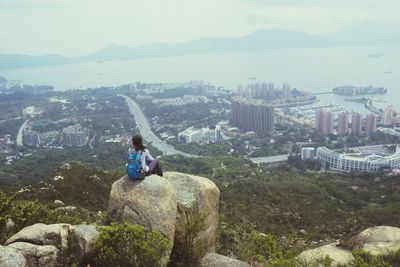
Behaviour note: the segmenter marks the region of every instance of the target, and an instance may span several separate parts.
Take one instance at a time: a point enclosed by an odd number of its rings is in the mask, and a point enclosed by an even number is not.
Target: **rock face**
[[[65,261],[62,256],[63,251],[69,248],[69,239],[73,238],[77,244],[78,248],[74,256],[74,260],[79,263],[84,262],[87,256],[92,253],[94,243],[98,236],[98,233],[95,226],[87,225],[51,224],[53,225],[48,225],[39,223],[25,228],[8,239],[6,243],[9,248],[22,254],[24,258],[28,261],[30,267],[35,266],[48,267],[64,265]]]
[[[338,243],[333,243],[328,245],[327,245],[313,249],[307,250],[302,252],[298,257],[298,259],[301,263],[310,264],[312,265],[316,260],[329,256],[333,261],[332,266],[343,265],[348,265],[353,259],[352,253],[350,251],[337,247]]]
[[[395,251],[400,249],[400,228],[388,226],[377,226],[366,229],[352,238],[354,245],[353,249],[361,249],[375,255],[385,254],[391,251]],[[327,256],[333,259],[333,265],[349,265],[353,258],[351,251],[338,247],[338,243],[334,243],[310,250],[303,251],[298,257],[299,260],[307,263],[311,263],[315,260]]]
[[[208,253],[201,259],[200,264],[201,267],[227,267],[225,266],[234,267],[252,267],[248,263],[234,259],[229,257],[214,253]]]
[[[174,254],[184,251],[195,257],[194,261],[200,260],[206,253],[214,251],[216,232],[218,225],[218,217],[219,199],[220,193],[218,187],[210,180],[199,176],[195,176],[176,172],[166,172],[164,176],[172,185],[176,193],[177,209],[177,214],[175,228]]]
[[[51,267],[56,266],[60,260],[59,255],[60,251],[56,247],[52,245],[35,245],[30,243],[22,242],[15,242],[8,246],[19,251],[22,253],[28,262],[30,267]]]
[[[93,252],[94,248],[94,244],[99,234],[97,230],[94,226],[90,225],[74,225],[76,226],[71,226],[70,229],[73,233],[75,237],[79,247],[80,248],[79,253],[82,258],[87,255],[88,255]]]
[[[175,224],[177,209],[175,191],[167,179],[154,175],[146,177],[144,180],[136,181],[131,181],[125,176],[113,184],[111,190],[108,211],[110,221],[125,222],[141,225],[150,230],[158,231],[170,241],[170,246],[168,253],[163,260],[163,266],[168,263],[169,256],[172,250],[175,232]]]
[[[26,259],[23,254],[19,251],[15,249],[9,247],[5,247],[0,245],[0,266],[5,267],[11,266],[16,267],[27,267],[28,263]]]
[[[379,254],[386,253],[386,252],[400,249],[400,228],[387,226],[377,226],[375,227],[369,228],[363,231],[355,237],[356,242],[357,244],[356,248],[364,250],[376,255]]]
[[[140,181],[131,181],[125,176],[113,184],[110,196],[108,212],[111,221],[125,222],[141,225],[150,230],[158,231],[170,240],[171,246],[168,257],[173,247],[173,254],[176,260],[190,256],[194,263],[198,261],[207,253],[214,250],[216,235],[216,231],[218,224],[219,190],[215,184],[208,179],[202,177],[174,172],[166,172],[163,177],[152,175]]]
[[[56,224],[48,225],[39,223],[28,227],[24,228],[20,231],[11,237],[6,241],[6,245],[17,242],[27,242],[38,245],[53,245],[61,249],[63,242],[68,234],[68,230],[70,226],[69,224]]]

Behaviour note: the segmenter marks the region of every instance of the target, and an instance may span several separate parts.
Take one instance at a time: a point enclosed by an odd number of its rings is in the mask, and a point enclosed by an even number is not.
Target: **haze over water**
[[[322,92],[331,91],[333,87],[344,85],[365,86],[369,85],[386,87],[389,93],[377,97],[388,102],[375,104],[381,108],[393,103],[400,110],[400,61],[400,46],[374,47],[343,47],[275,50],[260,52],[250,52],[207,54],[190,55],[177,57],[150,58],[144,59],[85,63],[56,66],[16,69],[0,72],[6,79],[19,80],[24,84],[47,84],[55,86],[56,90],[61,90],[105,86],[113,86],[140,81],[145,82],[183,82],[193,80],[200,80],[231,89],[236,89],[240,84],[245,85],[252,82],[265,82],[272,81],[279,87],[281,83],[288,82],[292,88],[314,92]],[[342,105],[349,111],[353,110],[365,113],[366,111],[361,104],[342,101],[343,97],[328,95],[318,95],[322,103],[334,102]],[[384,54],[379,57],[368,57],[376,54]],[[257,79],[251,81],[252,76]]]

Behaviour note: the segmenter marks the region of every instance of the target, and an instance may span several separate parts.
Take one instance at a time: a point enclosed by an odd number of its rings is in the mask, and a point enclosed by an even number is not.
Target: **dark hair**
[[[135,147],[135,149],[136,151],[141,150],[143,151],[145,148],[144,144],[143,146],[143,141],[141,136],[140,135],[136,135],[132,137],[132,142]]]

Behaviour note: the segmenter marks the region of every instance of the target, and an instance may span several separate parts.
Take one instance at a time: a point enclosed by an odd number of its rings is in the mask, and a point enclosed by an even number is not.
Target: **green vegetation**
[[[379,225],[400,226],[400,177],[370,174],[342,174],[319,172],[320,164],[314,161],[303,161],[296,157],[290,157],[289,162],[276,167],[255,165],[243,157],[250,151],[243,145],[244,137],[218,143],[185,145],[174,143],[179,150],[211,157],[189,158],[178,156],[165,156],[161,158],[163,169],[205,176],[213,180],[220,189],[220,222],[217,252],[235,257],[258,266],[298,266],[295,257],[301,250],[331,242],[336,239],[344,239],[370,226]],[[49,223],[96,223],[104,219],[97,213],[106,211],[110,188],[113,182],[124,174],[128,145],[101,143],[100,136],[119,134],[132,135],[137,131],[123,99],[116,96],[116,91],[109,88],[100,88],[85,91],[55,92],[38,95],[19,93],[8,95],[0,100],[0,134],[15,134],[22,122],[21,109],[32,104],[45,107],[43,117],[32,126],[37,131],[60,130],[64,124],[58,120],[80,118],[82,124],[90,129],[95,141],[93,147],[37,150],[31,155],[26,156],[9,165],[0,165],[0,184],[4,192],[0,192],[0,241],[4,242],[8,237],[24,227],[38,222]],[[146,232],[141,227],[123,224],[100,227],[101,237],[96,245],[99,251],[96,259],[99,266],[114,266],[127,264],[131,266],[157,266],[167,244],[159,234]],[[250,138],[250,146],[259,147],[251,156],[266,156],[287,153],[295,142],[313,140],[333,148],[370,143],[395,143],[399,140],[380,133],[367,138],[358,139],[352,136],[336,140],[332,135],[329,141],[323,135],[303,129],[294,127],[288,129],[278,126],[283,131],[281,136],[257,136]],[[182,129],[194,123],[199,127],[213,126],[219,120],[227,118],[225,113],[212,114],[210,110],[220,107],[215,100],[206,105],[189,105],[182,108],[156,107],[147,100],[142,102],[149,117],[159,116],[159,132],[177,133],[178,128],[169,124],[178,124]],[[399,266],[399,252],[378,256],[355,250],[353,266]],[[191,260],[196,252],[187,251],[176,256],[175,266],[196,266]],[[77,208],[73,210],[56,210],[55,199]],[[51,96],[66,99],[69,103],[50,103],[46,100]],[[158,96],[164,98],[183,95],[178,89]],[[318,261],[311,266],[331,266],[331,261],[326,258]],[[68,253],[73,255],[74,240],[71,232],[71,249]],[[161,154],[155,148],[149,147],[154,156]],[[187,238],[188,245],[194,240],[190,234]],[[194,232],[197,226],[194,221],[190,226]],[[95,100],[96,104],[87,106]],[[21,152],[30,152],[27,148]],[[6,158],[1,154],[0,160]],[[233,153],[227,154],[233,148]]]
[[[0,191],[0,243],[4,243],[8,238],[23,228],[36,223],[45,223],[49,224],[54,223],[65,223],[78,224],[84,222],[91,223],[100,222],[103,218],[93,212],[87,210],[79,209],[73,212],[65,213],[50,209],[48,206],[43,204],[36,200],[19,200],[15,194],[11,196],[6,195],[5,193]]]
[[[26,191],[18,195],[18,198],[27,200],[36,199],[43,203],[49,203],[50,206],[53,205],[54,200],[60,200],[69,205],[91,210],[96,211],[102,211],[106,210],[108,203],[108,198],[112,183],[121,176],[120,174],[101,171],[96,169],[89,168],[76,162],[75,164],[66,164],[58,168],[55,173],[51,178],[34,185],[29,186]]]
[[[160,233],[154,231],[148,232],[142,226],[126,224],[115,224],[115,223],[109,226],[103,226],[99,227],[99,237],[95,244],[95,248],[97,252],[94,258],[95,266],[106,266],[129,266],[133,267],[152,266],[156,267],[161,265],[162,259],[167,250],[169,241],[162,237]]]
[[[356,250],[352,252],[354,259],[350,265],[352,267],[396,267],[400,266],[400,250],[395,251],[391,251],[381,255],[372,255],[371,253],[364,251],[360,250]]]

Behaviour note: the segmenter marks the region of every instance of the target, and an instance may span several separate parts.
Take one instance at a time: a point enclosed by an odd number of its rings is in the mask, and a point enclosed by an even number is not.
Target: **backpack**
[[[144,173],[141,167],[141,160],[140,162],[141,153],[139,153],[136,151],[131,151],[128,156],[127,171],[128,178],[132,180],[140,180],[145,178],[145,171]]]

